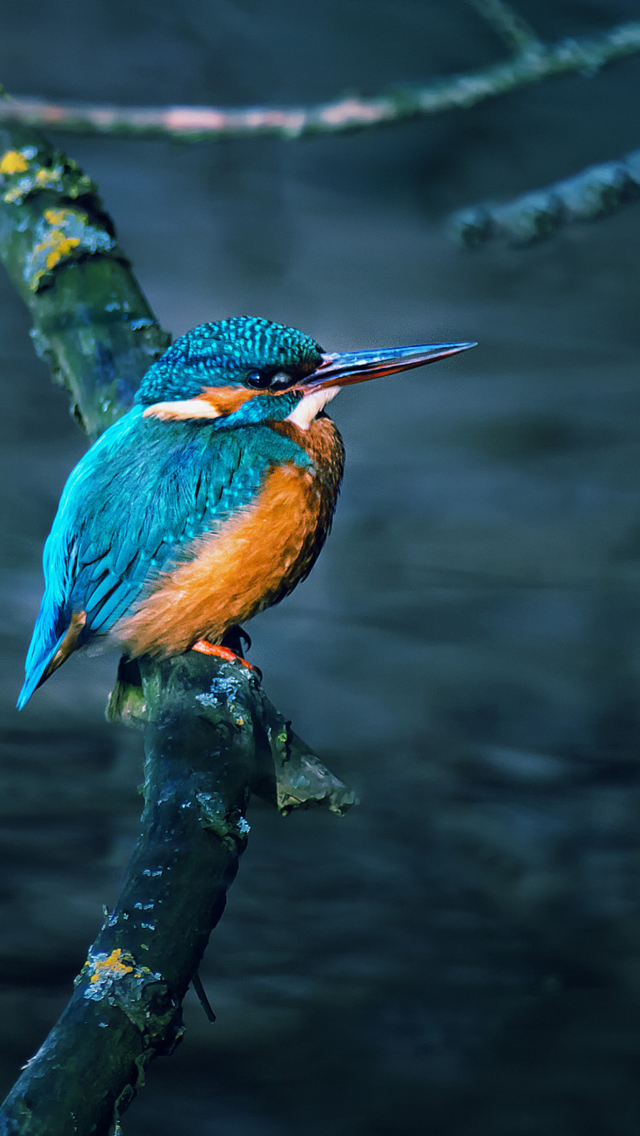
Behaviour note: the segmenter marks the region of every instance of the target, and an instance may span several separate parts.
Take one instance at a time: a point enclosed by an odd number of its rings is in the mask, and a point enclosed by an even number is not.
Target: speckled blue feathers
[[[142,405],[133,409],[104,433],[78,464],[67,483],[44,553],[45,591],[27,657],[25,682],[17,705],[22,708],[42,680],[69,625],[72,612],[87,612],[78,646],[108,632],[132,606],[155,575],[184,559],[193,540],[216,529],[258,494],[270,468],[292,461],[307,468],[310,460],[298,445],[261,424],[220,432],[213,423],[186,421],[171,423],[143,417]]]
[[[239,317],[201,325],[179,338],[148,371],[136,396],[136,401],[145,405],[166,401],[196,397],[205,386],[242,385],[248,372],[255,370],[276,372],[283,369],[295,377],[310,373],[321,362],[322,350],[312,338],[294,329],[256,317]]]
[[[196,559],[203,544],[215,540],[218,530],[259,499],[272,471],[290,465],[321,476],[300,433],[275,428],[275,423],[287,418],[303,396],[299,381],[322,363],[322,350],[313,339],[294,329],[253,317],[206,323],[181,336],[149,370],[141,383],[134,408],[101,436],[72,473],[65,488],[44,553],[45,590],[26,662],[26,674],[18,705],[22,708],[38,685],[76,648],[110,633],[160,586],[160,576]],[[224,387],[227,409],[212,417],[210,393]],[[317,544],[319,550],[330,521],[341,470],[341,457],[331,500]],[[166,404],[180,403],[173,414],[166,414]],[[266,539],[263,528],[256,540]]]

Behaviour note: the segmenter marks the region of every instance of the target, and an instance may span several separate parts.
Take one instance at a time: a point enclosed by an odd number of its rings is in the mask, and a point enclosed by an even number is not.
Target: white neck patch
[[[337,386],[319,390],[303,396],[286,420],[292,423],[305,432],[326,404],[332,400],[340,391],[340,387]]]

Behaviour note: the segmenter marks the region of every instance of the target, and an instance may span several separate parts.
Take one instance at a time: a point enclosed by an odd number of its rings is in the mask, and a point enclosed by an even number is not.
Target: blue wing
[[[307,464],[308,458],[296,445],[262,425],[222,431],[213,424],[187,421],[169,423],[142,417],[142,408],[136,407],[106,431],[82,459],[69,478],[43,554],[45,591],[26,660],[24,684],[17,703],[20,710],[53,668],[52,663],[67,634],[74,613],[86,612],[86,622],[78,638],[77,646],[106,633],[130,609],[148,581],[172,564],[188,558],[195,538],[217,528],[237,510],[250,503],[258,493],[269,467],[280,461],[293,460]]]

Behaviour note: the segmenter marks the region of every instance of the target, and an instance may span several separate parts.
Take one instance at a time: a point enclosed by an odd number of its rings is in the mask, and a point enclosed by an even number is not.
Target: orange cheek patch
[[[212,406],[221,416],[230,414],[240,409],[243,404],[253,397],[256,393],[241,387],[209,387],[204,389],[201,398]]]
[[[203,390],[202,394],[192,399],[167,401],[148,406],[143,413],[143,417],[153,417],[167,421],[204,418],[213,419],[235,413],[246,401],[255,396],[253,392],[241,387],[208,387]]]

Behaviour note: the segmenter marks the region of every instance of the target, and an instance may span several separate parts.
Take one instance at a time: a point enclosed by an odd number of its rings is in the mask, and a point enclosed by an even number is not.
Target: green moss
[[[143,375],[169,344],[170,336],[160,328],[116,240],[114,224],[106,213],[94,185],[75,164],[51,148],[37,132],[20,127],[6,127],[0,130],[0,259],[32,313],[34,347],[51,368],[55,377],[71,394],[71,411],[93,439],[130,407]]]

